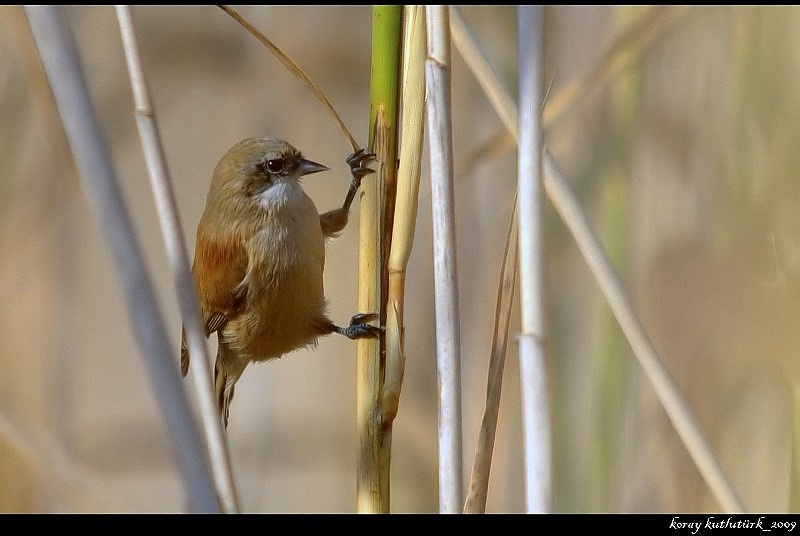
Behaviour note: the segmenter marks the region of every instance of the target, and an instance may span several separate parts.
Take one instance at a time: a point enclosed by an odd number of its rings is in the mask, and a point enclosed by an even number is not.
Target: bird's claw
[[[378,319],[379,315],[376,313],[360,313],[353,315],[350,321],[350,325],[361,324],[368,323]]]
[[[351,170],[351,173],[355,181],[359,182],[366,175],[374,172],[372,168],[367,167],[369,163],[376,160],[376,155],[372,152],[365,148],[362,148],[347,157],[346,161]]]
[[[360,164],[367,160],[376,160],[376,155],[372,152],[365,148],[361,148],[353,153],[347,157],[346,161],[352,168],[354,164]]]
[[[378,319],[378,315],[374,313],[364,313],[354,315],[351,319],[348,327],[344,328],[339,328],[339,333],[351,339],[363,339],[361,338],[375,339],[379,338],[384,331],[382,327],[374,326],[366,323]]]

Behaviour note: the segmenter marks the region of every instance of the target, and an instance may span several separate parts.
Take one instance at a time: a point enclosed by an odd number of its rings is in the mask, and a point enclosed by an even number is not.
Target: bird
[[[347,224],[350,206],[364,176],[375,171],[367,166],[376,156],[364,148],[347,157],[352,179],[343,206],[320,215],[314,203],[301,186],[300,178],[328,170],[326,166],[307,159],[286,140],[267,137],[251,137],[234,144],[220,159],[213,172],[204,210],[198,223],[192,272],[207,336],[217,333],[217,351],[214,374],[214,386],[223,425],[226,430],[236,383],[248,364],[275,359],[298,349],[315,346],[320,336],[337,333],[352,339],[381,337],[382,328],[369,324],[378,317],[370,313],[353,315],[347,327],[337,326],[328,316],[323,281],[326,239],[336,236]],[[181,374],[187,376],[190,358],[184,331],[182,331],[181,352]]]

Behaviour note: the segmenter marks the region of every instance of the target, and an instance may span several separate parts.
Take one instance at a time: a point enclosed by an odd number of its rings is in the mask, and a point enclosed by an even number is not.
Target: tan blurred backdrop
[[[618,75],[582,94],[546,131],[546,140],[608,249],[650,336],[697,415],[699,423],[747,507],[757,511],[787,511],[789,507],[794,369],[800,347],[798,294],[800,226],[800,36],[800,9],[789,7],[683,8],[668,26],[643,26],[649,47],[635,36],[619,45],[621,52],[642,54]],[[0,360],[0,512],[171,512],[185,509],[185,500],[159,410],[132,335],[115,270],[86,202],[20,6],[2,6],[0,14],[0,300],[3,323]],[[562,512],[713,511],[721,508],[707,490],[637,365],[565,228],[548,205],[546,225],[554,445],[555,509]],[[215,163],[232,144],[247,136],[283,137],[332,171],[304,179],[305,187],[322,211],[339,204],[349,182],[345,160],[351,148],[308,90],[249,35],[217,7],[133,7],[133,11],[189,249]],[[230,454],[244,512],[353,512],[356,486],[355,344],[340,337],[326,337],[317,348],[248,368],[238,386],[229,426]],[[516,152],[502,141],[502,126],[458,53],[453,49],[453,101],[459,282],[461,306],[464,467],[470,468],[481,419],[499,271],[516,180]],[[437,512],[437,414],[429,182],[425,158],[417,232],[407,278],[405,381],[393,433],[391,507],[394,512]],[[180,320],[134,121],[132,100],[114,8],[66,7],[96,107],[177,356]],[[241,12],[300,64],[326,93],[360,143],[367,143],[371,12],[369,7],[241,7]],[[545,9],[545,75],[550,97],[609,61],[606,55],[624,29],[650,16],[649,7],[558,7]],[[511,340],[487,510],[495,513],[524,510],[517,345]],[[516,7],[463,7],[463,13],[500,78],[516,93]],[[356,311],[357,225],[329,244],[325,278],[332,318],[342,324]]]

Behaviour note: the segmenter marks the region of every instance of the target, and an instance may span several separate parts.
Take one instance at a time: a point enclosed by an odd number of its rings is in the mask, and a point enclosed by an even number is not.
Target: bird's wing
[[[193,272],[206,332],[206,336],[223,328],[230,317],[238,312],[243,305],[247,292],[246,274],[247,270],[247,254],[242,241],[235,237],[222,237],[198,232]],[[189,355],[184,336],[181,348],[181,369],[183,376],[188,372]]]

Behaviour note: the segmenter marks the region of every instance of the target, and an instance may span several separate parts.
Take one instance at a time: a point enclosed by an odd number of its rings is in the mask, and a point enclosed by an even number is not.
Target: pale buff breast
[[[267,214],[262,228],[252,236],[248,245],[249,259],[246,280],[248,291],[245,313],[230,320],[223,333],[227,343],[241,350],[240,357],[260,361],[277,357],[315,342],[318,332],[314,327],[314,321],[325,315],[325,302],[323,286],[324,242],[316,206],[295,180],[289,180],[274,185],[259,196],[258,201]]]

